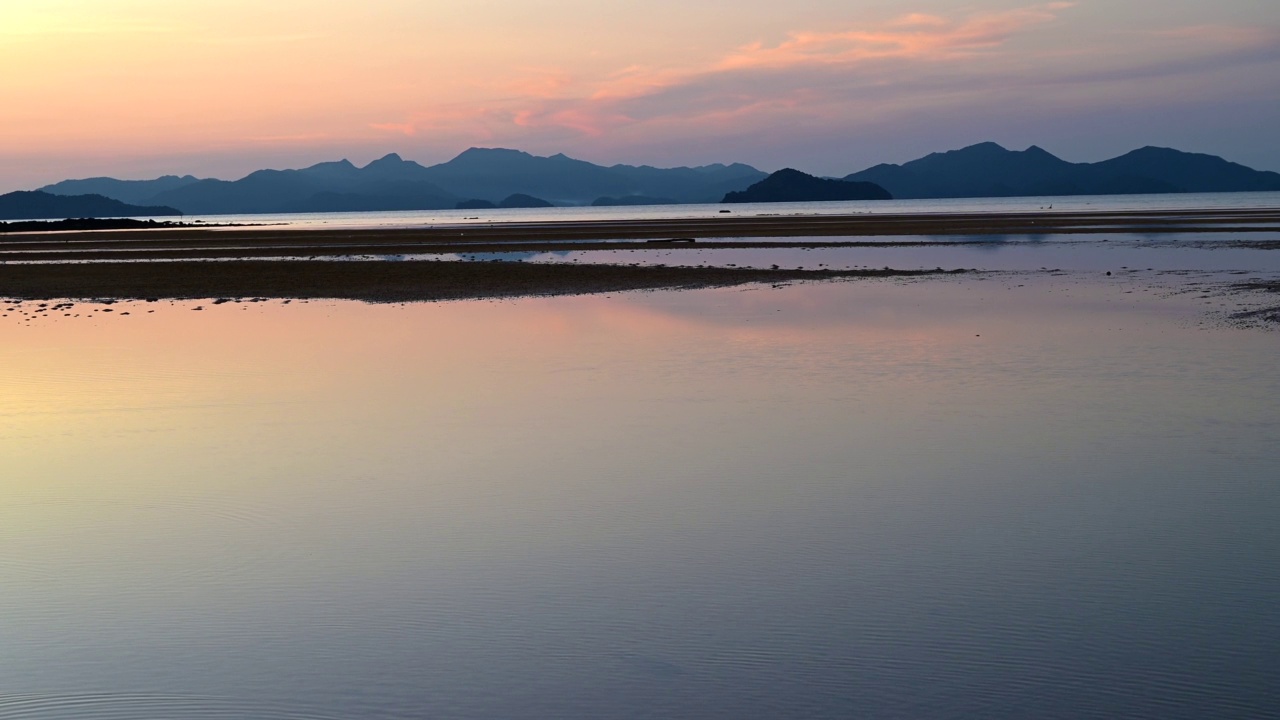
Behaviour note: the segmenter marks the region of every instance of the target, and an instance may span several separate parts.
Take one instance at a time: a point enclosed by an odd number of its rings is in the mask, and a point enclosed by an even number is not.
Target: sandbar
[[[598,265],[559,265],[512,262],[443,262],[425,261],[379,262],[275,261],[249,260],[245,261],[134,263],[18,264],[0,265],[0,294],[14,299],[196,299],[200,298],[351,299],[378,302],[432,301],[497,297],[596,293],[648,289],[683,289],[797,281],[960,274],[967,271],[873,270],[820,270]]]

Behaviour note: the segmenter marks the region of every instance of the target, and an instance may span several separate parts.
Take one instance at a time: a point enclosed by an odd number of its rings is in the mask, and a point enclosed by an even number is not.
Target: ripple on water
[[[130,537],[146,526],[162,536],[176,537],[198,524],[210,526],[215,532],[227,538],[241,537],[247,533],[256,536],[285,536],[289,528],[283,519],[263,508],[230,499],[192,496],[141,502],[110,498],[86,499],[54,497],[7,503],[7,509],[31,516],[46,516],[51,511],[61,516],[59,534],[42,539],[26,538],[17,529],[0,527],[0,573],[11,580],[24,578],[45,581],[82,575],[105,562],[102,550],[109,550],[117,536]],[[149,592],[175,587],[212,583],[231,575],[260,575],[262,566],[280,563],[287,559],[291,548],[277,543],[261,543],[253,545],[253,552],[240,552],[220,559],[234,559],[234,563],[190,562],[165,566],[164,573],[154,572],[148,585]],[[69,556],[53,550],[66,547],[66,537],[95,538],[92,548],[86,544],[84,553]]]
[[[290,705],[278,705],[211,697],[147,694],[42,694],[0,695],[0,720],[113,720],[233,719],[238,720],[337,720],[338,716],[324,714],[314,709]]]

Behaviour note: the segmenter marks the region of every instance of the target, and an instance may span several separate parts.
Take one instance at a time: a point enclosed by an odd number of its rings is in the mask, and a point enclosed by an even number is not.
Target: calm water
[[[1139,210],[1154,212],[1183,209],[1236,209],[1280,207],[1280,192],[1231,193],[995,198],[787,203],[769,203],[611,207],[561,207],[538,209],[459,210],[248,215],[189,216],[183,220],[216,223],[260,223],[319,228],[395,228],[427,226],[440,224],[585,220],[646,220],[720,217],[725,209],[738,216],[851,214],[856,213],[894,214],[907,213],[1031,212],[1050,208],[1063,212],[1085,212]]]
[[[1280,334],[1201,325],[1201,307],[1125,285],[1042,277],[1033,282],[991,280],[814,284],[789,287],[397,306],[340,303],[116,305],[113,315],[0,323],[0,718],[960,718],[1252,718],[1280,716],[1280,524]]]
[[[916,236],[825,238],[821,240],[890,241],[896,245],[885,247],[792,247],[700,249],[695,246],[657,247],[643,243],[620,243],[617,250],[485,253],[401,256],[405,259],[488,261],[494,259],[525,262],[558,263],[711,266],[855,269],[859,268],[930,269],[972,269],[988,271],[1036,271],[1044,269],[1089,272],[1132,270],[1222,272],[1244,271],[1271,274],[1280,273],[1280,250],[1251,248],[1241,242],[1280,242],[1280,234],[1272,232],[1241,233],[1172,233],[1153,239],[1139,234],[1018,236],[952,236],[944,238]],[[796,242],[796,238],[754,238],[760,241]],[[385,259],[385,256],[360,256],[369,259]],[[942,239],[947,245],[932,244]]]

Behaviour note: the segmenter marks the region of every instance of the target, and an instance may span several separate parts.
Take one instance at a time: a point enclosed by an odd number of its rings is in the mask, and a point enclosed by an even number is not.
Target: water
[[[1130,284],[1064,277],[873,282],[396,306],[350,303],[226,304],[191,313],[194,303],[120,304],[113,315],[0,323],[0,718],[644,718],[763,717],[1252,718],[1277,716],[1280,470],[1280,334],[1208,325],[1199,300]]]
[[[976,213],[1002,213],[1035,212],[1051,207],[1056,212],[1095,212],[1136,210],[1156,212],[1191,208],[1216,210],[1270,208],[1280,207],[1280,192],[1187,194],[993,198],[789,203],[768,203],[615,207],[563,207],[528,209],[462,210],[194,216],[184,217],[187,222],[264,224],[303,228],[353,229],[360,228],[407,228],[449,224],[512,222],[643,220],[722,217],[725,210],[736,216],[855,214]]]
[[[1256,232],[1252,233],[1173,233],[1152,238],[1129,233],[1117,233],[1101,237],[1090,235],[1054,235],[1018,237],[955,236],[823,237],[822,241],[891,242],[890,246],[719,248],[654,246],[644,243],[619,243],[618,249],[581,251],[481,253],[399,256],[404,259],[484,262],[495,259],[518,262],[739,267],[829,269],[966,269],[1015,272],[1048,269],[1081,272],[1097,272],[1136,269],[1169,272],[1188,271],[1226,273],[1240,271],[1280,274],[1280,251],[1239,245],[1243,242],[1277,242],[1280,238],[1276,233]],[[796,238],[753,238],[746,241],[796,243]]]

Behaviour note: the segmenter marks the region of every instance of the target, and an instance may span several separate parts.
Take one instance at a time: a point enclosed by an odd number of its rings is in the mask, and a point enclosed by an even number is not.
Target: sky
[[[1017,150],[1034,144],[1070,161],[1098,161],[1148,144],[1216,154],[1260,169],[1280,170],[1280,6],[1273,0],[1067,0],[1036,3],[1016,0],[697,0],[360,0],[2,0],[0,15],[0,192],[33,188],[63,179],[104,175],[136,179],[176,173],[233,179],[256,169],[297,167],[344,158],[362,165],[392,151],[425,164],[445,161],[469,147],[511,147],[542,155],[561,153],[593,162],[670,166],[744,161],[767,171],[788,167],[833,176],[989,140]]]

